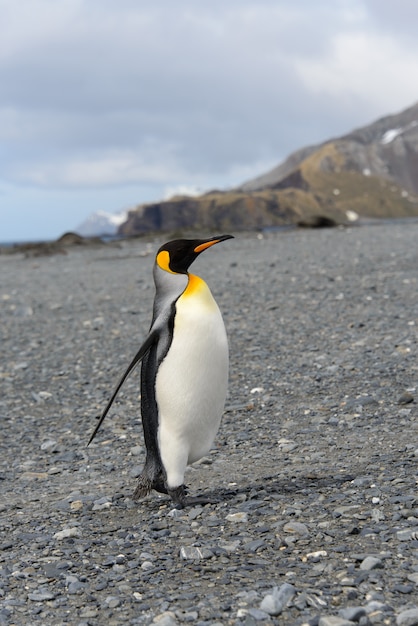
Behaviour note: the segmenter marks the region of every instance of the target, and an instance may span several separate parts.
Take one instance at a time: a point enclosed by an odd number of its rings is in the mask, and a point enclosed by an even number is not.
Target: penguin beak
[[[194,248],[194,253],[199,254],[210,247],[216,244],[229,239],[234,238],[232,235],[223,235],[221,236],[215,237],[200,244]]]

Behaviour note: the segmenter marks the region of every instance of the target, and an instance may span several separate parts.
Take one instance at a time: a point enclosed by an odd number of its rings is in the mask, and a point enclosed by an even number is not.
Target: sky
[[[413,105],[418,99],[418,36],[418,1],[412,0],[199,0],[15,0],[0,0],[0,242],[53,239],[76,227],[95,211],[118,212],[139,204],[169,197],[180,191],[193,193],[233,187],[273,168],[295,150],[337,136]]]

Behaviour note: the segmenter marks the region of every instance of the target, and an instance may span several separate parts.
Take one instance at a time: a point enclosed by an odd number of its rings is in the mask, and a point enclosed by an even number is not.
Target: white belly
[[[168,487],[172,488],[183,484],[185,467],[208,453],[218,430],[223,411],[227,391],[228,373],[228,348],[225,328],[220,311],[207,286],[203,281],[196,279],[201,282],[177,301],[173,339],[167,355],[161,364],[156,379],[156,396],[159,414],[159,425],[158,438],[161,457],[167,476]]]

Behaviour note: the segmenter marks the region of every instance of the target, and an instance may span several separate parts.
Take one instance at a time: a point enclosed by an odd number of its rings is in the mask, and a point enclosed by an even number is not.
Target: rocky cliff
[[[388,116],[339,138],[332,139],[316,146],[305,147],[289,156],[282,164],[263,175],[245,183],[235,190],[224,192],[216,191],[197,197],[179,197],[166,201],[140,206],[129,212],[127,219],[119,228],[119,234],[130,235],[154,231],[171,231],[187,229],[212,230],[247,230],[308,221],[317,215],[339,222],[345,222],[349,214],[371,217],[402,217],[418,215],[418,103],[401,113]]]

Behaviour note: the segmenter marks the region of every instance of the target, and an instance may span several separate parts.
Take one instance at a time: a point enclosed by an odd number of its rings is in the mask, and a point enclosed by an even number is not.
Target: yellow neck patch
[[[182,296],[189,296],[194,295],[203,288],[206,287],[206,283],[199,277],[193,274],[189,274],[188,284]]]

